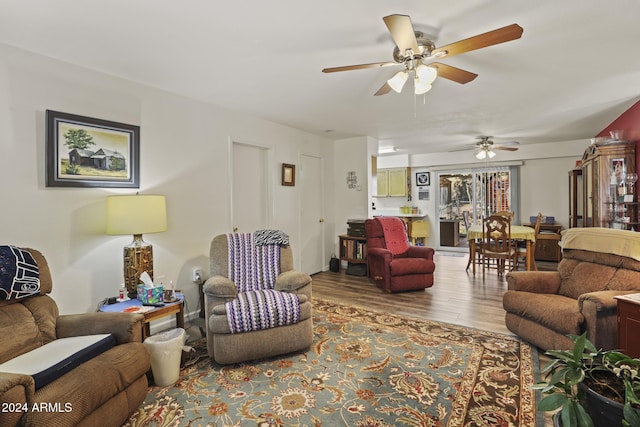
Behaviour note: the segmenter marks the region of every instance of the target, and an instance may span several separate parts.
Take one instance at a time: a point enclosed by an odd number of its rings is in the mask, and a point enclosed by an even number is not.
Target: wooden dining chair
[[[507,268],[509,271],[513,269],[517,262],[517,250],[511,238],[511,220],[505,216],[499,215],[492,215],[483,219],[483,230],[482,253],[483,279],[485,276],[485,270],[491,268],[491,260],[495,261],[494,265],[497,270],[499,276],[502,276]]]
[[[473,271],[475,275],[475,269],[476,263],[481,264],[481,249],[482,241],[479,239],[473,239],[473,242],[470,241],[469,236],[469,229],[472,225],[470,221],[470,211],[463,211],[462,214],[465,225],[467,236],[467,243],[471,250],[471,245],[475,245],[475,256],[472,256],[471,251],[470,252],[466,268],[466,272],[473,263]]]
[[[517,253],[518,251],[517,257],[516,270],[518,269],[520,257],[524,257],[526,260],[527,252],[526,241],[516,241]],[[537,240],[539,232],[541,227],[542,213],[539,212],[537,216],[536,222],[534,226],[534,235],[536,240]],[[536,241],[534,241],[530,244],[530,249],[534,255],[535,253]],[[537,270],[535,263],[535,259],[536,258],[532,257],[533,263],[533,270]]]
[[[500,211],[496,212],[492,215],[498,215],[503,216],[509,218],[510,221],[513,221],[515,216],[513,211]]]

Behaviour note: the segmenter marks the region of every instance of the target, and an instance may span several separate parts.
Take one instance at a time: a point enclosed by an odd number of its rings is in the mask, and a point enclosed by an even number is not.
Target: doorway
[[[484,168],[438,172],[438,204],[437,208],[438,216],[439,244],[440,249],[456,251],[468,251],[467,232],[467,226],[480,226],[483,217],[497,211],[516,211],[514,201],[518,199],[515,190],[517,181],[514,167],[502,167],[490,166]]]
[[[268,183],[271,182],[268,167],[269,148],[232,141],[231,146],[231,192],[230,215],[232,231],[245,233],[267,228],[270,223],[270,208],[271,200]]]
[[[301,270],[309,275],[321,272],[324,264],[324,232],[324,208],[322,170],[322,158],[308,155],[301,155],[299,172],[301,189],[300,210],[300,225],[301,229],[300,238],[300,250]]]

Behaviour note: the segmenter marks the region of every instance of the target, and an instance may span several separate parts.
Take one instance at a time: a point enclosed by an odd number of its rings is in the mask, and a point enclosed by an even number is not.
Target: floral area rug
[[[414,320],[361,308],[314,299],[314,344],[307,352],[224,367],[213,363],[206,356],[206,344],[203,339],[195,345],[202,356],[198,362],[182,370],[177,384],[166,387],[151,386],[146,400],[125,426],[253,426],[266,427],[289,426],[354,426],[358,427],[439,426],[536,426],[535,392],[528,387],[534,384],[538,363],[536,349],[514,337],[437,322]]]

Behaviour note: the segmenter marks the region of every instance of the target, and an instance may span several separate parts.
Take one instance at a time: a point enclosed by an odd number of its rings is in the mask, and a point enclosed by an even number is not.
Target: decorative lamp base
[[[141,283],[140,276],[145,270],[153,281],[153,256],[152,245],[143,241],[141,235],[134,235],[134,239],[132,243],[124,247],[123,253],[124,255],[124,283],[127,290],[127,296],[132,299],[137,298],[137,285]]]

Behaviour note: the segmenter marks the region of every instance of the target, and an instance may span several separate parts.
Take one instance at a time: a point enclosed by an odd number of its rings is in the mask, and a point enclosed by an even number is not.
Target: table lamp
[[[162,232],[167,231],[165,197],[160,195],[138,195],[107,196],[107,220],[106,233],[110,235],[133,235],[133,241],[128,245],[124,247],[124,282],[129,298],[137,298],[137,286],[140,282],[140,275],[146,271],[153,281],[153,260],[152,245],[142,240],[142,234]]]

